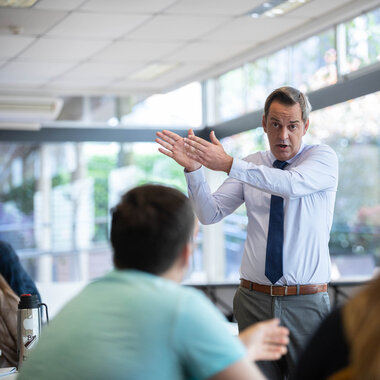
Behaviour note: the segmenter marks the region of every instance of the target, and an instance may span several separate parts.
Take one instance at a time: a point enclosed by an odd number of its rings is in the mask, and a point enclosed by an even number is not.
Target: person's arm
[[[187,155],[184,142],[184,138],[173,132],[164,129],[162,132],[157,132],[158,137],[155,141],[162,146],[158,150],[163,154],[171,158],[185,168],[185,175],[188,186],[188,194],[193,203],[196,214],[202,224],[212,224],[219,221],[234,211],[244,202],[241,181],[231,180],[221,186],[216,193],[212,194],[203,173],[200,169],[202,165]],[[188,137],[194,136],[194,133],[190,128]]]
[[[212,170],[225,171],[231,177],[244,182],[268,193],[278,195],[287,198],[295,198],[300,197],[321,191],[329,190],[336,191],[338,176],[338,160],[334,151],[329,147],[325,145],[316,146],[302,153],[302,162],[283,170],[278,169],[256,164],[238,159],[233,159],[225,153],[221,144],[216,138],[212,131],[210,135],[211,143],[194,135],[190,135],[184,139],[184,148],[188,156],[195,161]]]
[[[235,159],[231,168],[230,177],[243,181],[265,192],[281,196],[285,198],[296,198],[323,191],[336,191],[338,179],[338,160],[334,151],[326,145],[321,145],[312,147],[312,148],[302,153],[302,162],[298,163],[296,162],[284,170],[254,164],[243,160]]]
[[[41,298],[37,288],[33,280],[26,271],[21,264],[18,256],[11,245],[5,242],[0,241],[0,272],[9,285],[15,293],[19,296],[25,293],[36,294],[41,302]]]
[[[202,169],[189,173],[184,172],[188,187],[188,194],[193,203],[193,206],[197,216],[202,224],[211,224],[216,223],[236,210],[244,201],[243,186],[242,182],[232,178],[228,178],[214,193],[212,193],[204,175],[204,171]]]
[[[280,359],[282,355],[286,354],[287,350],[287,345],[289,341],[289,329],[280,325],[280,320],[276,318],[256,323],[245,329],[239,334],[239,338],[247,348],[248,357],[252,360],[276,360]]]
[[[252,360],[277,360],[288,351],[286,347],[289,340],[289,330],[279,325],[280,320],[276,319],[269,320],[257,323],[247,328],[239,334],[239,338],[247,348],[247,356],[236,362],[208,379],[210,380],[261,380],[266,379]]]
[[[264,380],[266,379],[258,368],[255,363],[251,362],[247,357],[245,357],[226,368],[208,379],[211,380]]]

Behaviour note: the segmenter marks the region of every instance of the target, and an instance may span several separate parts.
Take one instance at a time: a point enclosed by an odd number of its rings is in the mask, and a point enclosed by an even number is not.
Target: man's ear
[[[309,125],[309,119],[308,119],[305,124],[304,127],[303,135],[305,135],[308,129]]]
[[[192,244],[190,241],[186,243],[182,251],[181,255],[181,259],[183,266],[187,268],[189,264],[192,252]]]
[[[263,116],[262,119],[262,126],[265,132],[266,134],[267,132],[266,119],[264,114]]]

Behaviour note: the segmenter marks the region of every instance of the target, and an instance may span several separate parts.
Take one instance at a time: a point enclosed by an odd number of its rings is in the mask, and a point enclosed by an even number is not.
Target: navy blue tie
[[[265,275],[274,285],[283,275],[283,247],[284,225],[283,198],[275,195],[271,195],[270,213],[266,252]],[[273,164],[274,167],[282,170],[289,164],[285,161],[282,161],[276,160]]]

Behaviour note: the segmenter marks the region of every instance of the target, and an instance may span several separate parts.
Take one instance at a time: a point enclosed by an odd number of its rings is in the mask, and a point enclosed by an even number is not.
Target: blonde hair
[[[350,364],[354,379],[369,380],[380,380],[380,276],[375,279],[343,307],[343,321],[350,349]]]

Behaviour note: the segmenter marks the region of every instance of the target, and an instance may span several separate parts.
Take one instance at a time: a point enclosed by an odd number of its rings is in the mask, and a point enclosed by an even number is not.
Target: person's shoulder
[[[306,145],[304,146],[300,155],[301,160],[318,157],[318,160],[320,160],[332,163],[334,162],[338,163],[338,158],[336,153],[329,145],[325,144],[315,144],[313,145]]]
[[[209,298],[202,291],[191,286],[183,285],[177,285],[172,289],[172,293],[175,297],[178,302],[178,306],[182,309],[191,310],[206,310],[214,312],[217,310]]]
[[[11,259],[17,258],[17,256],[12,246],[8,243],[2,240],[0,240],[0,251],[2,258],[4,255],[6,259],[13,258]]]
[[[261,163],[265,160],[264,159],[268,153],[268,151],[259,151],[257,152],[256,152],[244,157],[243,160],[247,162],[250,162],[256,164],[263,164]]]
[[[312,154],[318,153],[318,154],[322,153],[331,154],[336,156],[336,154],[335,152],[329,145],[325,144],[315,144],[311,145],[305,145],[301,154],[314,153]]]

